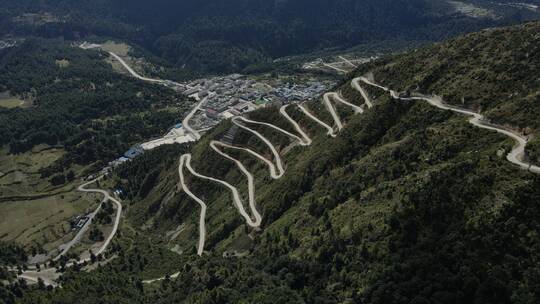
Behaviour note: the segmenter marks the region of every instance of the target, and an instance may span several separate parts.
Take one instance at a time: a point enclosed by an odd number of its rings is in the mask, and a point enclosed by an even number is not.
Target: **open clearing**
[[[79,193],[74,190],[67,193],[29,201],[22,201],[4,202],[0,203],[0,239],[14,241],[22,245],[28,246],[34,243],[44,246],[46,250],[52,249],[63,242],[60,240],[70,232],[69,224],[69,220],[76,215],[84,213],[94,208],[97,204],[98,198],[88,194],[83,193]]]
[[[0,107],[8,108],[25,107],[29,106],[32,102],[26,101],[16,96],[12,96],[9,92],[1,92],[0,95]]]
[[[107,41],[106,43],[102,44],[100,48],[105,51],[114,53],[119,56],[129,64],[133,66],[134,64],[132,58],[128,55],[132,47],[124,43],[119,43],[112,41]],[[115,60],[111,57],[109,57],[105,60],[112,66],[113,70],[119,73],[126,74],[128,73],[122,64],[117,60]]]
[[[107,41],[107,42],[103,44],[102,43],[100,48],[106,51],[115,53],[116,54],[122,57],[126,57],[131,49],[131,47],[127,44],[123,43],[119,43],[112,41]]]
[[[107,52],[111,52],[118,56],[134,69],[136,72],[142,73],[143,68],[147,63],[143,59],[139,58],[130,57],[129,53],[133,48],[129,45],[125,43],[111,41],[107,41],[105,44],[101,44],[99,48]],[[106,60],[112,67],[114,71],[123,74],[129,74],[125,67],[117,60],[110,56]]]
[[[88,210],[95,208],[97,197],[90,194],[81,193],[76,190],[79,181],[59,187],[53,187],[47,179],[41,178],[39,170],[48,166],[63,156],[65,152],[62,148],[40,145],[25,153],[14,155],[9,153],[7,148],[0,149],[0,199],[0,240],[12,240],[26,246],[37,244],[48,250],[55,248],[69,237],[69,220],[76,215],[81,214]]]
[[[497,19],[498,17],[495,12],[488,9],[471,4],[458,1],[447,1],[451,6],[455,12],[472,18],[480,18]]]
[[[64,68],[69,67],[70,63],[70,61],[66,59],[62,59],[60,60],[56,60],[56,62],[55,62],[59,67]]]
[[[34,147],[31,151],[24,153],[15,155],[9,154],[7,148],[0,149],[0,197],[13,196],[24,196],[31,195],[35,193],[42,193],[51,190],[51,184],[46,180],[40,177],[39,170],[48,166],[61,157],[65,153],[63,149],[52,147],[45,145],[41,145]]]

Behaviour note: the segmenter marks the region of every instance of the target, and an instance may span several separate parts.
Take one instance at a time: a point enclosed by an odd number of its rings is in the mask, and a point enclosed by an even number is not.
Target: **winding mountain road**
[[[78,187],[78,191],[89,193],[98,193],[103,195],[103,199],[102,202],[110,201],[114,203],[116,207],[116,213],[114,221],[112,230],[100,248],[93,254],[97,255],[102,254],[108,247],[112,240],[116,234],[120,223],[122,211],[122,206],[121,202],[109,194],[109,192],[101,189],[86,189],[86,185],[87,186],[100,180],[104,177],[102,176],[97,178]]]
[[[299,141],[302,145],[306,146],[310,146],[312,144],[312,140],[304,131],[299,125],[286,111],[289,105],[285,105],[280,108],[280,113],[284,118],[290,122],[301,137]]]
[[[238,189],[226,181],[203,175],[194,170],[191,164],[192,154],[185,154],[180,157],[178,169],[181,187],[186,194],[200,205],[198,255],[203,255],[207,231],[205,223],[207,208],[206,202],[189,190],[184,172],[184,167],[195,177],[220,184],[231,191],[234,204],[243,218],[250,227],[259,228],[262,222],[262,216],[257,209],[255,198],[255,190],[254,177],[241,161],[226,153],[225,149],[231,149],[248,153],[268,166],[271,178],[279,180],[285,173],[285,168],[280,155],[273,143],[260,133],[249,127],[250,123],[270,128],[287,136],[297,143],[302,146],[310,146],[313,141],[297,122],[286,111],[289,105],[280,108],[279,112],[294,128],[299,136],[269,123],[256,121],[243,117],[236,117],[232,119],[232,123],[244,130],[253,134],[266,144],[272,153],[275,163],[262,155],[248,148],[231,145],[215,140],[210,142],[210,148],[224,158],[234,163],[246,178],[248,183],[248,202],[250,213],[246,211]],[[360,93],[364,100],[364,105],[368,108],[373,108],[373,104],[366,91],[359,82],[381,89],[390,94],[392,98],[400,100],[418,100],[425,101],[437,108],[471,116],[470,123],[477,127],[498,132],[513,139],[517,143],[506,157],[508,161],[524,169],[540,175],[540,167],[523,161],[527,138],[518,133],[490,123],[486,121],[484,116],[478,113],[446,104],[439,96],[428,96],[400,97],[398,92],[376,83],[365,77],[356,77],[351,82],[351,86]],[[330,92],[323,95],[323,104],[332,117],[335,126],[331,126],[315,116],[304,104],[297,104],[299,110],[316,123],[326,129],[329,137],[336,137],[344,127],[343,123],[332,101],[337,102],[352,108],[355,114],[362,114],[365,108],[353,104],[347,101],[335,92]],[[106,250],[117,231],[122,211],[122,206],[120,202],[109,195],[107,191],[99,189],[85,189],[88,185],[97,181],[102,177],[79,186],[79,191],[104,194],[103,202],[110,200],[116,204],[117,210],[113,230],[96,254],[100,254]],[[137,73],[119,56],[109,51],[111,56],[121,63],[132,76],[144,81],[166,85],[174,82],[144,77]],[[202,134],[190,127],[189,121],[208,99],[206,96],[184,119],[183,123],[185,130],[199,140]],[[99,210],[99,206],[92,214],[88,222],[75,237],[54,260],[58,260],[62,256],[73,246],[78,243]],[[26,280],[37,282],[40,272],[29,270],[18,276]],[[351,72],[329,64],[322,64],[341,73]],[[46,276],[42,278],[46,284],[56,286],[55,281]],[[339,57],[353,68],[358,67],[344,57]],[[50,268],[42,271],[56,273],[56,268]],[[146,283],[151,283],[165,278],[142,281]],[[178,276],[178,272],[171,277]]]
[[[58,260],[67,253],[70,249],[81,241],[84,235],[88,230],[92,223],[95,217],[101,209],[102,203],[106,201],[105,198],[104,198],[97,208],[93,212],[88,215],[88,219],[84,225],[78,232],[72,240],[66,244],[63,245],[63,249],[62,250],[57,256],[53,258],[53,262]]]
[[[115,204],[117,209],[112,231],[97,251],[93,252],[96,255],[102,254],[107,249],[117,232],[121,218],[122,208],[122,203],[110,195],[107,191],[100,189],[88,189],[85,187],[100,180],[104,177],[100,175],[100,177],[83,184],[78,187],[78,191],[89,193],[98,193],[104,196],[99,207],[93,212],[91,217],[84,226],[62,251],[59,255],[54,258],[53,261],[57,261],[71,249],[75,245],[80,242],[84,234],[88,229],[94,216],[99,212],[102,202],[111,201]],[[17,277],[32,282],[37,282],[38,278],[42,279],[46,285],[50,285],[54,287],[59,285],[53,282],[59,277],[56,266],[37,271],[34,267],[24,272]],[[66,266],[70,267],[76,264],[80,264],[86,262],[91,261],[90,257],[78,261],[67,263]]]
[[[158,79],[149,78],[142,76],[132,69],[121,57],[114,53],[109,51],[108,53],[113,57],[119,62],[120,62],[125,69],[134,77],[139,79],[143,81],[155,83],[164,84],[166,83],[166,81]]]
[[[273,179],[279,179],[284,175],[285,169],[280,154],[270,140],[257,131],[250,128],[250,123],[270,128],[287,136],[302,146],[308,146],[312,144],[312,140],[297,122],[286,111],[289,106],[287,105],[280,108],[279,113],[295,128],[297,135],[269,123],[256,121],[243,117],[236,117],[232,119],[233,123],[244,130],[253,134],[264,142],[272,153],[275,163],[249,148],[226,144],[218,141],[212,141],[209,146],[224,158],[234,162],[248,180],[248,195],[250,208],[255,220],[246,212],[237,188],[222,180],[197,173],[191,166],[191,154],[182,155],[179,169],[181,173],[184,166],[196,177],[204,179],[221,184],[229,189],[232,193],[234,202],[241,215],[245,218],[248,225],[252,227],[260,227],[262,217],[256,209],[254,178],[247,168],[237,159],[226,153],[223,149],[232,149],[246,152],[266,164]],[[393,99],[408,100],[423,100],[441,109],[448,110],[471,116],[470,123],[478,127],[496,131],[512,138],[519,144],[506,156],[509,161],[523,168],[535,173],[540,173],[540,168],[531,164],[527,163],[520,159],[524,152],[527,139],[515,132],[487,123],[482,115],[469,110],[457,108],[446,104],[438,97],[421,96],[404,98],[400,97],[398,92],[378,84],[364,77],[358,77],[351,80],[351,87],[358,91],[364,99],[364,105],[368,108],[373,108],[373,103],[360,83],[376,87],[389,93]],[[327,135],[334,137],[344,128],[343,124],[337,112],[333,102],[340,103],[349,107],[357,114],[363,113],[365,109],[347,101],[336,92],[328,92],[323,97],[323,103],[333,118],[334,126],[325,123],[308,110],[305,104],[297,104],[298,108],[309,118],[327,130]],[[206,232],[204,226],[204,215],[201,211],[200,225],[199,254],[202,254],[202,249]],[[206,204],[199,198],[190,193],[182,172],[181,174],[182,188],[206,210]]]
[[[373,107],[373,103],[372,103],[370,98],[369,98],[368,94],[363,87],[361,87],[360,83],[361,79],[359,76],[358,78],[354,78],[351,82],[351,86],[359,92],[365,101],[365,103],[369,109]]]
[[[198,203],[201,207],[200,217],[199,222],[199,232],[198,255],[201,256],[204,250],[204,246],[206,235],[206,229],[205,222],[207,207],[203,200],[198,197],[189,190],[185,183],[185,179],[183,171],[184,166],[189,169],[187,170],[193,171],[190,164],[191,160],[191,154],[185,154],[180,157],[179,173],[181,186],[185,193]]]
[[[355,114],[359,114],[363,113],[363,112],[362,108],[351,103],[350,103],[342,98],[341,98],[339,94],[334,92],[332,92],[324,94],[323,99],[325,105],[333,118],[335,124],[339,132],[343,129],[343,124],[334,106],[331,101],[331,99],[332,99],[348,106],[352,108],[355,112]]]
[[[202,207],[199,222],[199,232],[198,255],[203,254],[206,235],[205,220],[207,207],[206,203],[189,189],[184,173],[184,167],[195,177],[221,184],[231,191],[234,204],[243,218],[250,227],[259,228],[262,222],[262,217],[257,208],[255,198],[255,189],[254,178],[251,172],[243,165],[241,161],[226,153],[223,149],[231,149],[245,152],[266,164],[273,179],[280,179],[285,173],[284,165],[280,154],[272,142],[261,133],[249,127],[249,125],[257,125],[267,127],[285,135],[301,146],[308,146],[312,144],[312,140],[302,129],[298,123],[286,111],[287,105],[280,108],[280,113],[287,121],[291,123],[300,136],[292,133],[270,123],[256,121],[243,117],[235,117],[231,120],[233,124],[246,131],[253,134],[263,142],[272,153],[275,163],[249,148],[236,146],[214,140],[210,142],[210,148],[224,158],[235,163],[235,164],[246,178],[248,183],[248,204],[252,215],[248,214],[237,188],[226,181],[198,173],[191,165],[192,154],[185,154],[180,157],[179,168],[180,182],[183,190]],[[353,104],[345,100],[337,93],[330,93],[323,95],[323,102],[333,118],[338,132],[343,128],[343,124],[332,102],[340,103],[352,108],[355,114],[363,113],[362,107]],[[314,115],[303,105],[298,105],[299,109],[314,121],[328,130],[327,134],[332,137],[337,137],[337,131],[331,126],[323,122]],[[367,98],[366,103],[370,102]]]
[[[109,51],[108,53],[119,62],[120,62],[125,69],[134,77],[140,80],[148,82],[161,84],[164,85],[173,84],[179,86],[183,86],[176,82],[169,80],[164,80],[149,78],[140,75],[127,64],[121,57],[114,53]],[[215,94],[211,93],[200,101],[192,110],[183,120],[182,124],[184,128],[188,133],[192,134],[195,140],[199,140],[201,137],[200,131],[195,130],[191,127],[189,122],[196,112],[200,110],[201,108],[207,101],[210,98]]]
[[[367,84],[381,89],[387,92],[389,92],[394,99],[407,100],[419,100],[426,101],[431,105],[443,110],[448,110],[473,117],[468,121],[477,127],[489,130],[495,131],[513,139],[517,143],[506,157],[508,161],[524,169],[536,174],[540,174],[540,167],[526,162],[522,159],[525,154],[525,148],[528,141],[526,137],[514,131],[508,130],[504,127],[492,124],[487,121],[484,116],[471,110],[456,107],[445,103],[440,97],[432,96],[400,97],[397,92],[381,85],[375,83],[362,76],[359,80]]]

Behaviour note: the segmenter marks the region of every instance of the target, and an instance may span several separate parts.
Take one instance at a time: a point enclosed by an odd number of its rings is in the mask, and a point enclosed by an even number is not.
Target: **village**
[[[222,120],[236,117],[263,107],[284,105],[303,102],[318,97],[335,85],[335,81],[312,78],[303,81],[299,84],[290,82],[285,80],[269,78],[256,80],[252,77],[239,74],[231,74],[231,75],[199,79],[184,84],[166,80],[159,82],[198,101],[204,101],[200,108],[195,110],[189,121],[190,127],[203,133],[218,125]],[[120,157],[110,162],[107,167],[102,169],[102,173],[110,172],[114,168],[140,155],[146,151],[154,149],[162,145],[171,144],[184,144],[198,140],[191,132],[187,132],[183,123],[177,123],[163,136],[133,146]]]
[[[204,98],[213,93],[206,103],[203,107],[204,113],[200,113],[192,118],[191,124],[195,129],[204,130],[212,127],[216,125],[223,119],[227,119],[250,112],[262,107],[275,106],[306,101],[318,97],[330,87],[335,84],[330,81],[321,81],[313,79],[301,85],[274,80],[257,81],[246,76],[238,74],[197,80],[186,85],[190,88],[182,92],[188,96],[198,96],[198,98]]]

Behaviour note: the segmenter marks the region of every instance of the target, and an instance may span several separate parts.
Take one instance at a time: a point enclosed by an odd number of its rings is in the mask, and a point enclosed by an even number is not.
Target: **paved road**
[[[358,78],[354,78],[351,82],[352,87],[358,91],[362,96],[368,108],[372,108],[373,106],[373,104],[370,98],[365,90],[360,84],[361,79],[359,76]]]
[[[201,100],[192,110],[183,120],[182,125],[185,130],[189,133],[192,134],[195,140],[199,140],[201,137],[201,135],[199,131],[193,129],[190,125],[190,121],[197,111],[199,111],[201,108],[207,101],[211,96],[212,95],[209,95]]]
[[[158,83],[164,85],[169,83],[181,86],[177,82],[149,78],[142,76],[135,71],[119,56],[112,52],[107,52],[123,65],[130,74],[135,77],[141,80],[154,83]],[[197,104],[195,108],[184,118],[183,122],[183,126],[186,131],[194,136],[195,140],[199,140],[201,137],[200,132],[190,127],[189,121],[195,114],[207,101],[212,95],[212,93]]]
[[[241,215],[245,218],[248,225],[252,227],[259,227],[262,221],[262,217],[256,209],[254,177],[240,161],[223,151],[223,148],[243,151],[248,153],[266,164],[273,179],[279,179],[284,175],[285,171],[282,159],[275,146],[265,136],[249,127],[250,124],[265,126],[286,135],[303,146],[308,146],[312,144],[312,140],[295,120],[285,112],[288,106],[284,106],[279,109],[281,115],[292,124],[299,136],[269,123],[255,121],[244,117],[236,117],[232,119],[233,123],[244,130],[253,134],[264,142],[270,150],[276,163],[248,148],[235,146],[216,141],[210,142],[210,147],[223,157],[235,163],[248,180],[248,192],[249,204],[253,217],[248,214],[240,197],[238,189],[225,181],[197,173],[191,166],[191,154],[182,155],[180,162],[179,170],[182,186],[188,195],[198,202],[201,206],[199,247],[198,254],[202,254],[206,235],[205,224],[206,206],[205,202],[193,194],[186,185],[183,173],[183,167],[187,168],[194,176],[221,184],[229,189],[232,193],[234,202]],[[382,89],[396,99],[409,100],[424,100],[432,105],[442,109],[449,110],[472,116],[470,122],[475,126],[496,131],[506,135],[516,140],[518,144],[506,157],[509,161],[535,173],[540,173],[539,167],[524,162],[519,158],[523,153],[527,141],[523,136],[498,126],[494,126],[485,122],[483,116],[470,110],[462,109],[445,104],[440,98],[423,96],[419,97],[401,98],[397,92],[374,82],[364,77],[359,77],[351,80],[351,86],[361,94],[368,109],[372,108],[373,104],[367,93],[361,86],[360,82]],[[298,104],[299,109],[308,117],[327,130],[327,134],[332,137],[336,137],[339,131],[344,127],[332,101],[341,103],[352,108],[356,114],[363,113],[364,109],[347,101],[336,92],[329,92],[323,96],[323,102],[333,118],[337,131],[331,126],[321,120],[311,113],[304,104]]]
[[[341,98],[339,94],[334,92],[330,92],[323,95],[323,101],[328,111],[329,111],[339,132],[343,129],[343,124],[334,106],[333,105],[331,100],[333,100],[344,104],[350,107],[354,110],[356,114],[363,113],[363,112],[362,108],[351,103],[350,103],[342,98]]]
[[[236,163],[240,170],[246,175],[250,175],[242,164],[238,160],[231,156],[227,154],[222,150],[219,147],[241,151],[248,152],[246,153],[250,154],[267,165],[269,169],[270,175],[273,179],[279,179],[282,175],[278,174],[275,164],[262,155],[250,149],[231,145],[218,141],[212,141],[210,145],[212,149],[222,156]],[[251,186],[247,189],[253,189]],[[249,181],[253,179],[248,178]]]
[[[401,98],[397,92],[368,80],[369,79],[363,78],[359,79],[369,85],[377,87],[387,92],[390,92],[391,96],[396,99],[407,100],[421,100],[426,101],[431,105],[444,110],[448,110],[473,117],[468,121],[477,127],[498,132],[507,136],[515,140],[517,144],[507,156],[507,160],[521,168],[540,175],[540,167],[523,161],[522,158],[525,153],[525,149],[527,142],[527,138],[516,132],[505,129],[504,127],[488,123],[483,115],[470,110],[464,109],[449,105],[443,102],[442,98],[439,97],[425,96]]]
[[[300,141],[302,146],[308,146],[312,144],[312,140],[304,131],[299,125],[286,111],[289,105],[285,105],[280,108],[280,114],[292,124],[295,129],[301,137]]]
[[[201,207],[200,217],[199,222],[199,237],[198,250],[197,252],[200,257],[204,251],[204,247],[206,235],[206,228],[205,223],[206,213],[207,207],[203,200],[198,197],[190,191],[185,182],[185,176],[184,178],[183,168],[186,167],[191,171],[195,171],[191,167],[190,163],[191,161],[191,154],[183,154],[180,159],[180,164],[178,169],[179,171],[180,181],[182,188],[186,194],[196,201]],[[149,281],[150,284],[152,281]]]
[[[133,76],[139,79],[144,81],[162,84],[166,84],[164,80],[156,79],[149,78],[142,76],[132,69],[121,57],[116,54],[112,52],[107,52],[123,65],[126,70]]]
[[[189,170],[191,174],[199,178],[215,182],[220,184],[228,188],[232,193],[234,202],[241,215],[245,218],[248,225],[252,227],[259,227],[262,220],[261,216],[255,208],[252,210],[254,214],[254,219],[246,212],[242,202],[241,197],[237,188],[225,181],[211,177],[203,175],[197,172],[192,168],[191,163],[191,154],[184,154],[180,159],[184,159],[183,165]],[[186,188],[188,187],[185,183],[181,186]]]
[[[306,134],[300,135],[304,138],[302,138],[294,134],[274,125],[269,123],[256,121],[243,117],[239,117],[235,118],[237,119],[250,124],[254,124],[263,126],[268,127],[277,131],[287,136],[293,140],[298,142],[299,144],[303,146],[307,146],[309,145],[305,139]],[[281,110],[285,108],[288,106],[282,106],[280,109],[280,113],[281,115],[285,115],[288,120],[293,122],[293,125],[297,126],[299,125],[286,114]],[[300,132],[302,132],[300,128]]]
[[[279,153],[275,147],[270,140],[257,131],[252,129],[240,122],[247,122],[251,121],[241,117],[236,117],[232,119],[232,122],[240,128],[255,135],[257,137],[269,148],[273,155],[273,157],[276,163],[278,172],[278,176],[281,177],[284,175],[285,171],[284,167],[283,162]],[[280,128],[275,127],[278,129]]]
[[[298,104],[299,109],[308,117],[327,130],[327,135],[334,138],[337,137],[337,133],[335,131],[333,127],[327,124],[318,118],[308,110],[304,103],[300,103],[302,104]]]
[[[365,77],[359,77],[356,82],[361,81],[371,86],[373,86],[383,90],[386,92],[390,93],[391,97],[395,98],[393,99],[398,99],[400,98],[398,93],[395,91],[383,86],[371,81]]]
[[[126,70],[133,76],[141,80],[149,82],[156,83],[164,85],[168,85],[170,84],[183,87],[183,85],[177,82],[171,81],[172,80],[167,80],[155,79],[142,76],[135,71],[119,56],[113,52],[109,51],[105,51],[108,53],[118,61],[119,61]],[[101,48],[103,46],[98,44],[93,44],[85,42],[78,46],[85,50]],[[189,88],[189,86],[186,87]]]

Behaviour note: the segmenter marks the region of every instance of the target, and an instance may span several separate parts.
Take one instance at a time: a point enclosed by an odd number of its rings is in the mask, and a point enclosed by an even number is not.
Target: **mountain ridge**
[[[159,148],[119,168],[111,183],[126,190],[126,216],[115,245],[117,258],[91,273],[68,272],[63,279],[64,285],[52,295],[42,290],[30,290],[20,299],[21,303],[73,302],[82,293],[91,296],[82,301],[93,303],[92,297],[108,302],[153,303],[337,303],[538,303],[540,243],[537,232],[540,228],[540,177],[510,164],[504,156],[516,144],[506,136],[469,125],[467,117],[414,100],[396,100],[386,91],[368,85],[365,89],[374,107],[359,115],[338,104],[335,108],[344,126],[339,136],[328,136],[328,131],[295,107],[288,108],[288,113],[313,140],[310,147],[291,146],[289,138],[266,128],[252,127],[276,144],[288,172],[276,181],[268,176],[268,166],[245,153],[228,151],[251,171],[255,178],[257,208],[263,217],[262,230],[248,228],[236,209],[227,189],[187,175],[188,188],[207,202],[207,238],[202,258],[197,255],[200,208],[179,186],[178,163],[180,155],[190,152],[197,172],[224,180],[237,187],[244,197],[248,190],[245,177],[233,162],[223,161],[219,154],[208,148],[212,140],[220,139],[234,126],[232,121],[224,121],[194,144]],[[440,95],[450,104],[479,110],[495,122],[519,127],[528,134],[536,134],[539,112],[534,94],[540,87],[537,77],[540,21],[523,25],[485,31],[402,54],[388,56],[361,66],[350,74],[335,88],[345,99],[360,107],[364,98],[351,84],[352,79],[372,73],[376,82],[408,95],[419,92]],[[233,144],[252,149],[272,161],[272,153],[251,131],[239,130]],[[290,132],[295,132],[275,106],[248,114],[250,119],[274,124]],[[335,120],[327,110],[328,105],[316,100],[306,104],[307,109],[329,125]],[[153,279],[156,271],[145,271],[145,258],[153,268],[178,276],[143,286],[142,280]],[[183,253],[173,257],[176,267],[166,267],[170,261],[159,249],[173,247]],[[139,241],[151,240],[152,245],[133,249],[137,233],[143,235]],[[134,234],[127,227],[147,227]],[[174,240],[168,237],[170,231],[180,231]]]
[[[449,7],[447,1],[387,1],[320,0],[312,1],[300,0],[278,1],[230,1],[214,0],[203,2],[193,0],[180,2],[168,0],[153,2],[151,6],[145,1],[104,0],[97,2],[36,1],[29,0],[10,3],[4,11],[6,17],[3,33],[25,33],[51,37],[62,36],[69,39],[76,39],[94,35],[127,40],[138,44],[164,59],[177,68],[185,68],[208,73],[217,73],[239,71],[251,65],[270,61],[275,58],[335,47],[348,48],[361,44],[368,45],[382,41],[392,42],[401,41],[403,47],[444,39],[488,27],[506,25],[540,17],[540,13],[529,9],[510,6],[502,6],[484,1],[449,1],[455,3]],[[481,8],[486,7],[500,17],[491,18],[454,12],[456,3]],[[27,21],[10,22],[11,18],[19,17],[24,21],[25,13],[36,14]],[[46,11],[52,16],[38,17]],[[504,4],[511,1],[497,1]]]

